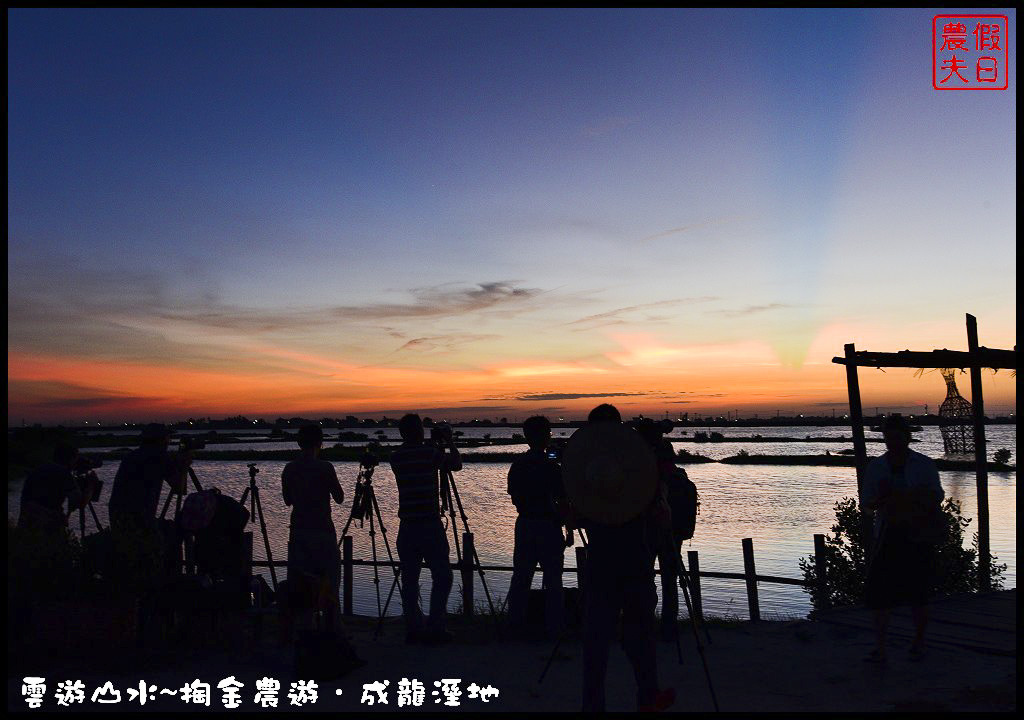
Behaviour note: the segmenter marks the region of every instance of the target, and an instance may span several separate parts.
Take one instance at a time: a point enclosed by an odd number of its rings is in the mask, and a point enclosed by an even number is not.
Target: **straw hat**
[[[609,525],[620,525],[638,516],[653,501],[658,477],[655,455],[637,432],[625,425],[613,422],[602,422],[588,425],[576,431],[569,440],[563,454],[563,477],[567,495],[578,513],[585,518]]]

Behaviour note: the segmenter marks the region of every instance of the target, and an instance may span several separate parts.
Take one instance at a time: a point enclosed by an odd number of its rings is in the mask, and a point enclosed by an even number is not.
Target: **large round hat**
[[[641,436],[628,426],[615,422],[600,422],[590,424],[578,430],[571,436],[563,453],[563,477],[567,495],[579,515],[584,518],[611,525],[620,525],[638,516],[654,498],[658,476],[655,456]]]

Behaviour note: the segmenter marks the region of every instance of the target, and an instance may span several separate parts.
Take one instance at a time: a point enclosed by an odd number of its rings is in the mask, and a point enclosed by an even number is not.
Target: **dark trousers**
[[[655,542],[642,517],[620,526],[591,526],[587,528],[589,546],[584,584],[585,602],[583,633],[583,694],[582,711],[587,712],[602,712],[605,708],[605,680],[610,644],[614,636],[620,614],[622,618],[623,647],[632,665],[637,684],[637,706],[652,704],[657,691],[656,647],[654,632],[655,610],[657,603],[653,566]]]
[[[554,518],[519,515],[515,525],[515,542],[513,560],[513,573],[508,598],[510,622],[513,628],[520,628],[525,624],[529,592],[537,563],[541,566],[545,591],[545,622],[547,631],[553,638],[560,633],[563,625],[564,605],[562,581],[564,557],[564,542],[560,523]]]
[[[402,588],[401,593],[407,632],[420,630],[424,625],[424,618],[418,604],[421,563],[425,561],[432,580],[429,615],[426,626],[435,632],[444,629],[448,598],[453,582],[453,574],[449,564],[449,544],[440,518],[416,519],[401,519],[396,543],[400,564]]]

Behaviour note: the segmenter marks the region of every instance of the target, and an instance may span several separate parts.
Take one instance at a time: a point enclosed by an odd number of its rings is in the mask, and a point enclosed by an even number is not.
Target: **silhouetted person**
[[[192,460],[192,451],[169,452],[170,429],[165,425],[157,423],[146,425],[141,434],[140,447],[132,451],[122,459],[115,476],[108,505],[110,521],[115,529],[155,530],[157,526],[157,512],[162,487],[165,482],[174,492],[181,493],[185,486],[186,474]]]
[[[658,690],[654,625],[657,599],[654,577],[654,561],[660,534],[651,516],[652,496],[644,495],[636,505],[636,498],[627,498],[633,489],[624,485],[618,498],[604,497],[609,516],[616,513],[615,506],[639,508],[616,518],[619,522],[598,522],[579,506],[580,524],[586,531],[589,542],[584,584],[585,604],[583,627],[583,688],[582,711],[602,713],[605,709],[605,680],[610,645],[621,618],[623,646],[632,664],[637,685],[637,707],[641,710],[662,710],[674,703],[675,693],[671,688]],[[652,476],[656,474],[653,459],[639,437],[609,431],[603,441],[622,445],[597,451],[595,455],[599,458],[602,452],[625,455],[646,454]],[[605,424],[622,427],[620,414],[613,405],[603,404],[593,409],[588,418],[588,427]],[[599,459],[586,467],[586,474],[596,477],[604,472]],[[653,494],[657,481],[653,476],[650,483]],[[566,467],[570,463],[567,448]]]
[[[650,419],[644,419],[635,427],[654,452],[658,464],[659,484],[652,515],[664,537],[657,551],[658,562],[661,570],[662,602],[661,636],[664,641],[674,641],[678,628],[679,560],[683,538],[675,529],[676,524],[671,511],[671,499],[673,494],[687,478],[685,470],[675,465],[675,454],[670,442],[666,440],[659,424]]]
[[[67,525],[67,516],[70,512],[83,506],[85,500],[71,472],[78,458],[78,450],[68,443],[60,442],[53,448],[53,460],[29,472],[23,486],[18,523],[19,528],[31,529],[54,535],[62,535]],[[64,510],[65,499],[68,503],[67,514]]]
[[[425,443],[423,423],[418,414],[407,414],[398,422],[403,444],[391,453],[390,464],[396,480],[399,498],[398,516],[400,521],[396,543],[401,569],[401,592],[406,628],[406,643],[436,644],[449,641],[452,637],[445,629],[448,597],[453,583],[453,574],[449,565],[449,546],[440,514],[439,473],[461,470],[462,465],[449,428],[441,440],[449,449],[449,454],[436,445]],[[418,604],[420,565],[425,561],[430,572],[432,581],[429,616],[425,622]]]
[[[875,611],[876,647],[866,659],[877,662],[885,661],[885,641],[890,609],[897,604],[910,603],[915,627],[915,636],[910,653],[912,659],[921,659],[925,650],[924,639],[927,622],[927,600],[932,581],[934,546],[943,524],[940,507],[944,494],[934,462],[925,456],[909,449],[911,434],[906,420],[901,415],[889,415],[882,426],[887,451],[881,456],[867,464],[862,491],[863,508],[874,513],[874,549],[868,570],[866,584],[866,605]]]
[[[556,637],[562,629],[564,610],[562,579],[564,556],[567,540],[562,531],[563,524],[561,515],[565,500],[560,464],[546,455],[551,441],[551,424],[545,416],[532,416],[523,423],[523,432],[530,449],[516,458],[511,465],[508,475],[507,490],[518,512],[514,536],[513,572],[508,597],[510,622],[513,632],[521,631],[525,622],[529,592],[537,563],[541,566],[545,591],[545,625],[550,636]]]
[[[281,475],[283,499],[286,505],[291,507],[288,548],[288,585],[294,593],[300,584],[318,591],[326,584],[328,596],[327,626],[333,628],[338,615],[338,601],[340,581],[340,552],[331,510],[331,500],[340,505],[345,499],[333,463],[317,458],[323,443],[323,432],[319,425],[306,425],[299,428],[298,439],[301,456],[285,465]]]

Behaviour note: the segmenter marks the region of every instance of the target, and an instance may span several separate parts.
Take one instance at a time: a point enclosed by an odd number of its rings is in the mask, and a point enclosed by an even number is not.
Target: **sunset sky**
[[[1016,343],[1016,25],[1009,14],[1009,90],[946,93],[932,88],[932,19],[937,11],[383,11],[13,10],[8,12],[8,422],[143,421],[209,415],[395,415],[412,410],[464,419],[545,413],[580,418],[597,402],[615,402],[626,414],[846,412],[845,373],[830,361],[848,342],[876,351],[966,349],[964,313],[977,315],[982,345],[1011,349]],[[938,373],[861,371],[866,409],[934,411],[946,393]],[[986,406],[991,415],[1016,411],[1015,377],[985,373]]]

